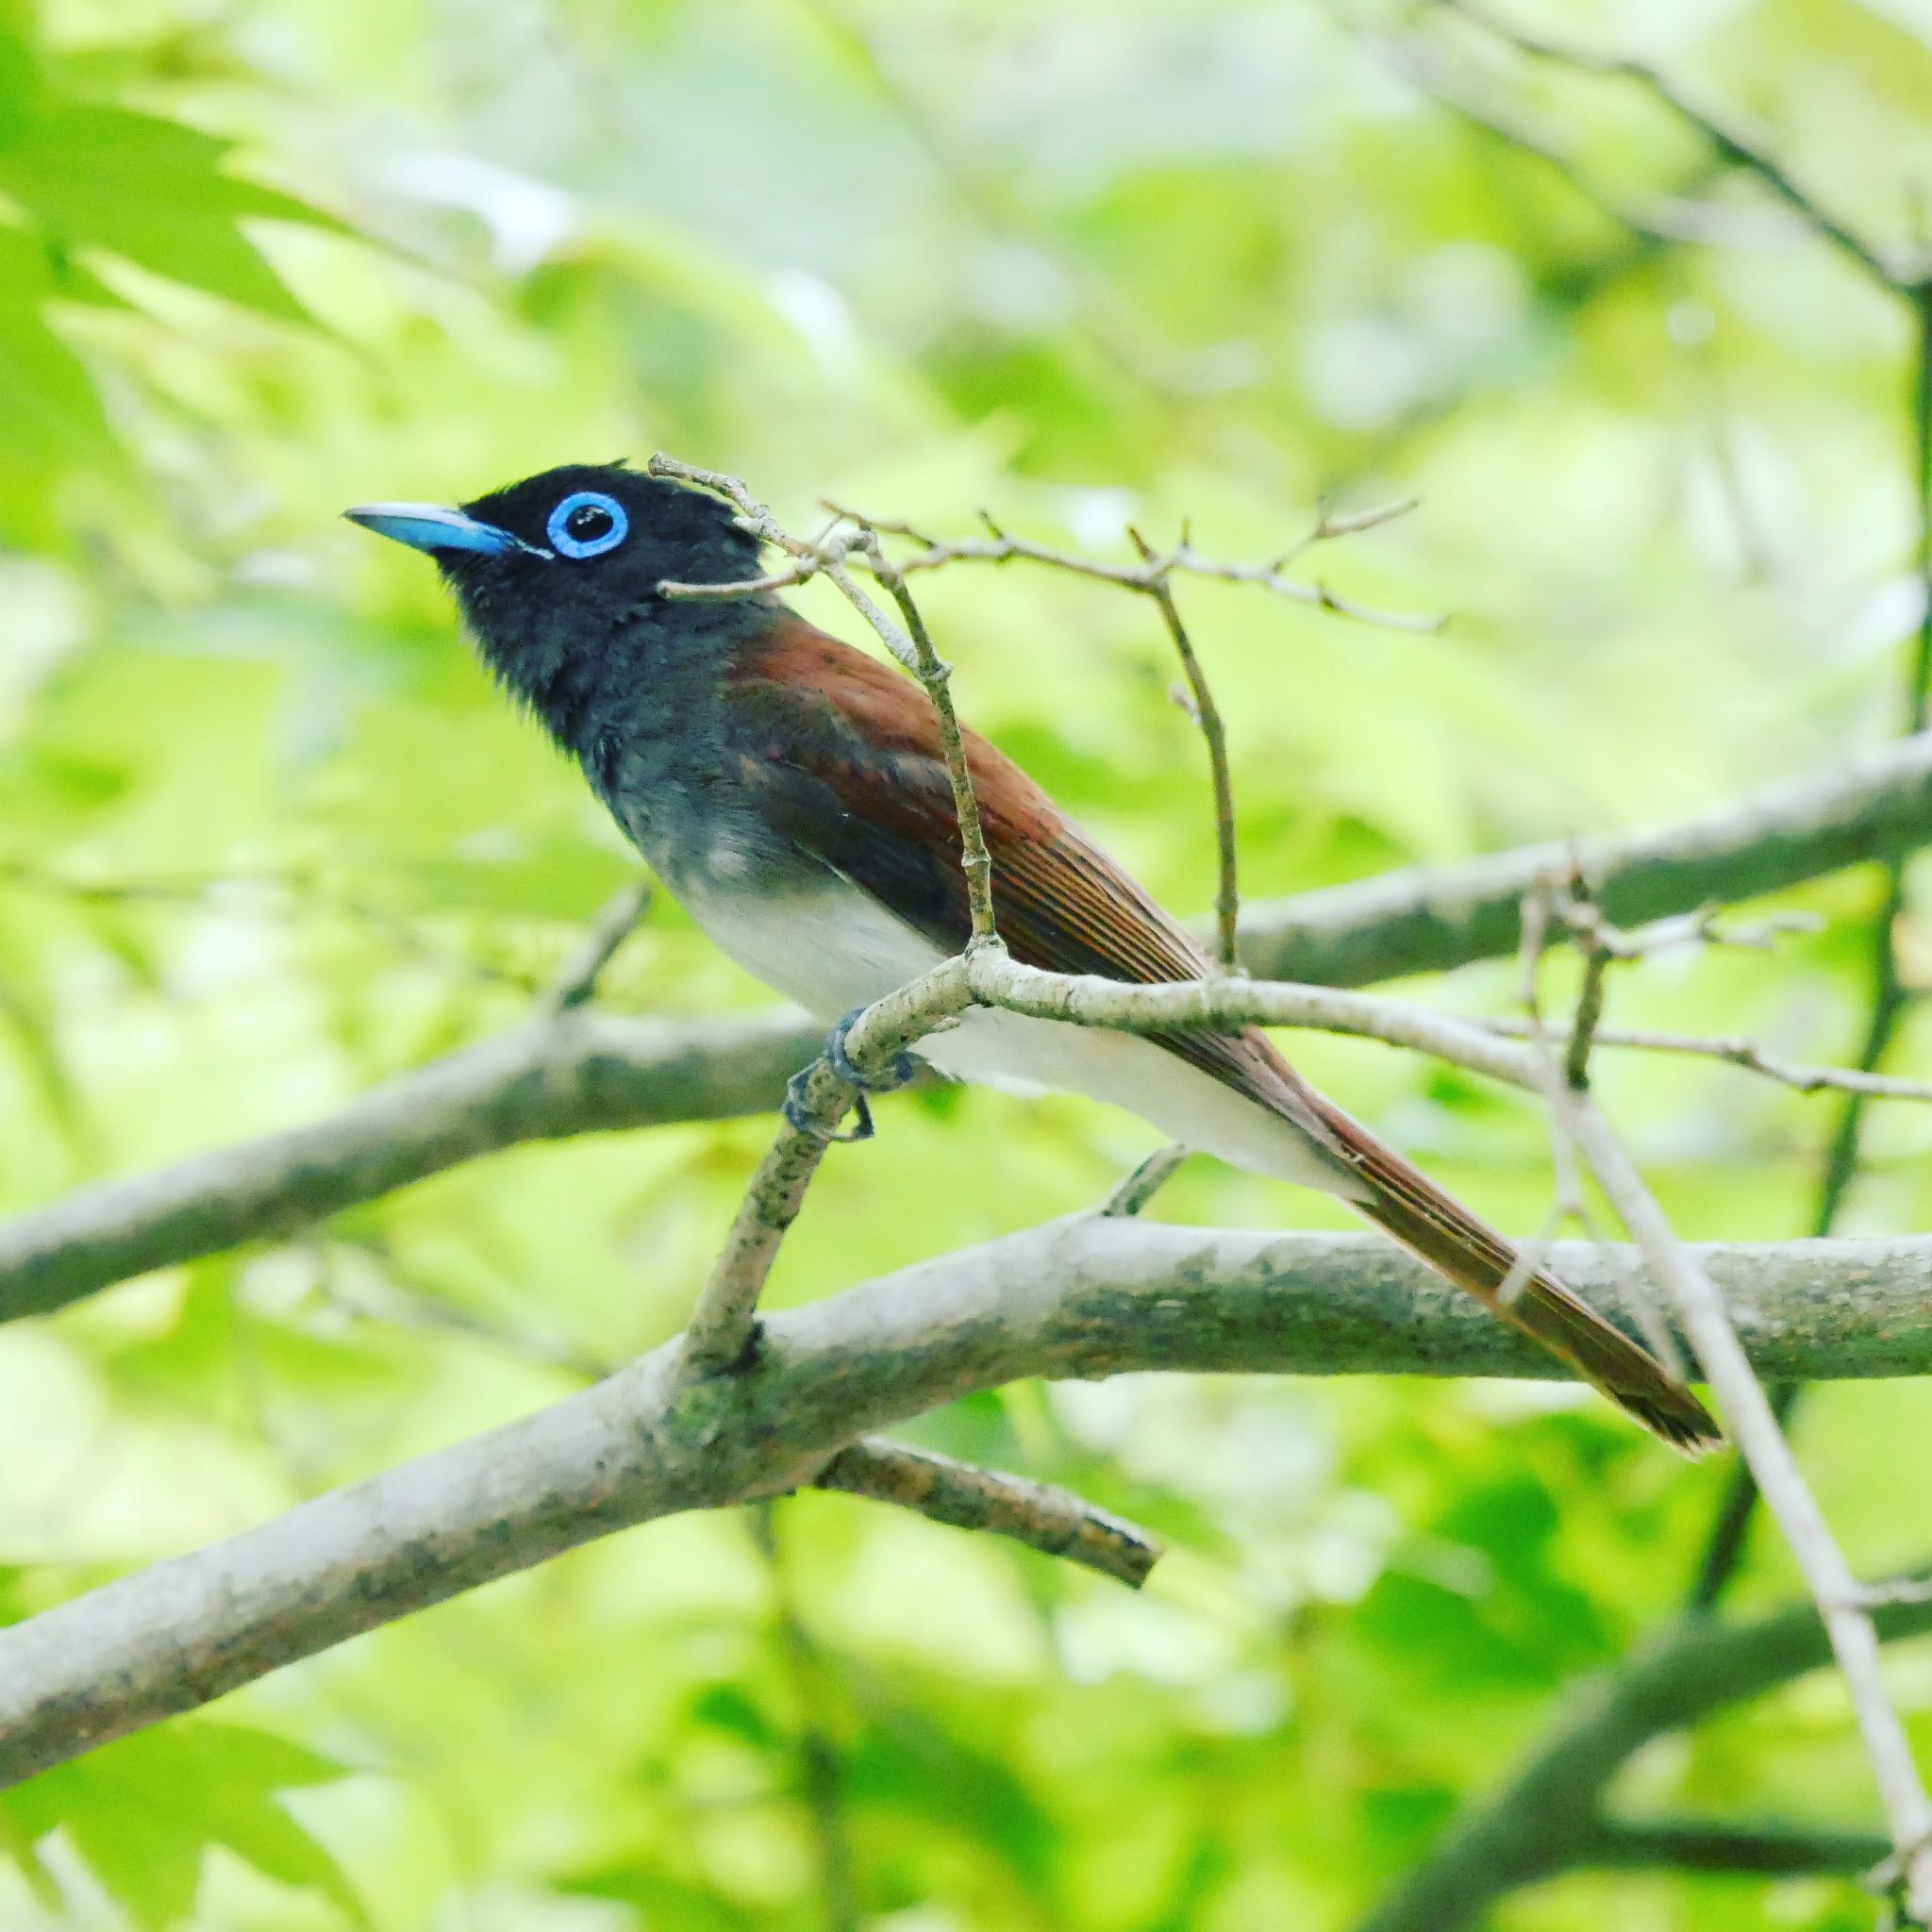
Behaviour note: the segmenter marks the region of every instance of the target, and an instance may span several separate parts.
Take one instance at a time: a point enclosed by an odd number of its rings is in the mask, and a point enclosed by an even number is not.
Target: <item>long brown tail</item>
[[[1317,1094],[1320,1110],[1371,1194],[1350,1204],[1452,1281],[1577,1372],[1659,1438],[1692,1456],[1723,1443],[1722,1432],[1701,1403],[1645,1350],[1632,1341],[1545,1271],[1538,1270],[1507,1305],[1498,1292],[1518,1258],[1510,1244],[1364,1128]]]

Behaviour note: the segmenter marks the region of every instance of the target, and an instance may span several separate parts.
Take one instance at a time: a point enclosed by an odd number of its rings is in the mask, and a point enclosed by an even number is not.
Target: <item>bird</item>
[[[760,538],[713,491],[615,463],[561,465],[458,506],[375,502],[343,512],[355,524],[430,556],[451,589],[479,657],[503,688],[541,721],[664,885],[716,944],[751,974],[827,1024],[837,1023],[963,950],[972,928],[954,802],[931,699],[910,676],[808,623],[771,589],[704,601],[671,596],[665,585],[741,585],[760,577]],[[920,1045],[921,1058],[950,1077],[1083,1094],[1138,1114],[1174,1141],[1244,1169],[1335,1195],[1582,1376],[1660,1439],[1693,1455],[1723,1440],[1711,1415],[1679,1379],[1541,1266],[1522,1271],[1509,1242],[1302,1077],[1258,1027],[1135,1034],[978,1008]],[[969,730],[965,750],[991,859],[995,924],[1014,958],[1048,970],[1141,984],[1198,979],[1211,968],[1186,932],[1002,751]]]

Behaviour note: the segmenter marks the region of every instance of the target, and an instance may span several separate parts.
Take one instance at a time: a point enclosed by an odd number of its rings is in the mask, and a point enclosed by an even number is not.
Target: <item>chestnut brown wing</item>
[[[800,845],[854,881],[945,953],[958,952],[970,935],[970,914],[952,795],[930,701],[913,681],[795,618],[774,628],[762,650],[740,661],[727,692],[734,742],[769,817]],[[1124,872],[1070,824],[1041,790],[994,746],[968,731],[968,761],[992,865],[993,902],[999,932],[1015,958],[1041,969],[1143,984],[1198,978],[1208,964],[1188,936]],[[1324,1140],[1299,1081],[1263,1035],[1253,1029],[1213,1033],[1191,1029],[1150,1036],[1166,1049]]]

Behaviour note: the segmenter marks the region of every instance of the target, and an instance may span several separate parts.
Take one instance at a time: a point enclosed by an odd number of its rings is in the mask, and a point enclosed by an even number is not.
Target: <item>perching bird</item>
[[[721,948],[756,977],[832,1024],[960,951],[971,930],[953,802],[929,698],[908,677],[810,625],[772,593],[704,603],[666,597],[661,583],[739,583],[759,575],[758,542],[712,494],[612,465],[559,467],[456,508],[391,502],[348,510],[355,523],[431,555],[455,591],[485,662],[569,753],[659,877]],[[1664,1440],[1693,1452],[1721,1439],[1710,1415],[1654,1358],[1541,1270],[1507,1306],[1497,1293],[1516,1257],[1507,1241],[1301,1078],[1259,1029],[1140,1036],[977,1008],[920,1050],[943,1074],[1080,1092],[1138,1113],[1174,1140],[1245,1168],[1336,1194],[1576,1371]],[[1208,967],[1189,937],[1005,756],[969,733],[969,760],[991,859],[996,925],[1016,959],[1044,969],[1144,983],[1199,978]]]

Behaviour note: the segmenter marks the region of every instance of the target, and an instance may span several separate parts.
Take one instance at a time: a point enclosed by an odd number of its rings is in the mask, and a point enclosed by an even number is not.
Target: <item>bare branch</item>
[[[961,730],[950,696],[950,667],[940,656],[904,583],[904,569],[884,557],[875,529],[862,523],[858,536],[842,537],[832,531],[815,542],[789,534],[739,477],[692,466],[659,451],[646,465],[651,475],[694,484],[724,493],[739,509],[742,525],[792,559],[791,573],[733,585],[694,586],[667,582],[658,587],[666,596],[690,598],[693,593],[716,598],[757,594],[822,572],[854,606],[896,659],[919,679],[935,709],[946,769],[953,793],[971,910],[974,945],[996,941],[991,889],[991,861],[985,843]],[[849,574],[847,559],[855,556],[866,563],[901,608],[905,627],[888,616]]]
[[[316,1124],[200,1154],[125,1179],[97,1182],[0,1228],[0,1319],[49,1311],[118,1280],[249,1241],[275,1239],[453,1166],[524,1141],[762,1111],[776,1105],[789,1075],[816,1053],[824,1033],[791,1009],[732,1021],[674,1022],[625,1019],[582,1008],[523,1025],[375,1088]]]
[[[1447,618],[1384,611],[1335,594],[1321,583],[1306,583],[1286,575],[1286,567],[1312,543],[1387,522],[1409,507],[1407,503],[1348,519],[1322,519],[1312,532],[1269,561],[1256,563],[1218,561],[1201,557],[1185,539],[1172,549],[1144,554],[1139,565],[1110,562],[1015,537],[989,518],[985,538],[932,540],[901,522],[874,518],[826,500],[826,508],[869,528],[921,543],[923,547],[898,559],[895,567],[906,575],[963,562],[1002,564],[1022,559],[1145,593],[1158,581],[1176,573],[1257,587],[1288,600],[1383,627],[1421,635],[1436,635],[1445,627]]]
[[[839,1452],[813,1479],[814,1486],[894,1504],[952,1526],[996,1534],[1105,1574],[1136,1589],[1142,1585],[1161,1553],[1159,1544],[1140,1529],[1058,1487],[973,1466],[938,1454],[870,1437]]]
[[[1855,1067],[1840,1068],[1789,1060],[1769,1054],[1748,1037],[1690,1035],[1665,1031],[1598,1026],[1590,1037],[1596,1047],[1654,1052],[1708,1058],[1741,1068],[1803,1093],[1843,1091],[1877,1098],[1921,1102],[1932,1101],[1932,1082],[1864,1072]],[[1485,1017],[1474,1024],[1505,1037],[1528,1037],[1528,1023],[1509,1017]]]
[[[0,1632],[0,1783],[16,1780],[371,1628],[617,1529],[670,1513],[751,1500],[808,1484],[846,1443],[950,1400],[1023,1376],[1093,1377],[1135,1371],[1551,1375],[1549,1357],[1391,1243],[1373,1236],[1281,1236],[1170,1226],[1087,1214],[933,1261],[811,1306],[765,1317],[761,1345],[741,1374],[687,1380],[675,1341],[602,1382],[517,1422],[309,1502],[209,1549],[164,1561]],[[1932,1316],[1924,1294],[1932,1240],[1699,1248],[1700,1265],[1724,1288],[1754,1359],[1771,1375],[1923,1374],[1932,1367]],[[1565,1243],[1552,1257],[1563,1278],[1613,1316],[1628,1321],[1630,1254]],[[1915,1628],[1926,1607],[1896,1606],[1876,1612],[1882,1629]],[[1657,1713],[1657,1724],[1688,1719],[1695,1700]]]
[[[838,1125],[860,1095],[823,1055],[791,1084],[786,1117],[744,1194],[727,1239],[707,1279],[682,1341],[682,1373],[691,1377],[713,1374],[740,1364],[752,1340],[755,1311],[778,1248],[802,1208],[805,1195]],[[892,1058],[970,1002],[966,958],[952,960],[865,1010],[845,1032],[843,1052],[859,1074],[882,1073]]]
[[[1217,854],[1216,938],[1214,957],[1224,973],[1239,971],[1238,934],[1240,901],[1238,872],[1238,836],[1225,728],[1210,687],[1181,616],[1167,574],[1153,577],[1147,588],[1161,613],[1181,665],[1191,700],[1190,713],[1201,732],[1210,763]],[[1137,530],[1127,532],[1143,562],[1153,562],[1156,554]]]
[[[875,532],[866,529],[865,557],[899,608],[913,649],[917,671],[935,707],[958,829],[971,919],[971,945],[980,946],[997,942],[990,851],[986,843],[962,733],[950,700],[950,668],[940,657],[900,571],[884,558]],[[861,610],[869,602],[839,564],[827,565],[827,573]]]
[[[1557,142],[1512,106],[1475,87],[1419,35],[1398,40],[1377,37],[1374,44],[1392,69],[1435,101],[1457,113],[1501,142],[1541,162],[1562,177],[1574,192],[1611,221],[1648,241],[1752,249],[1783,246],[1809,232],[1804,223],[1774,216],[1774,211],[1742,209],[1680,194],[1652,196],[1641,202],[1616,195]]]
[[[1899,743],[1875,747],[1844,765],[1762,791],[1661,832],[1557,841],[1520,848],[1445,868],[1410,868],[1246,909],[1242,934],[1242,961],[1257,975],[1348,987],[1510,955],[1521,942],[1521,905],[1541,878],[1580,874],[1606,917],[1625,927],[1696,909],[1717,899],[1735,904],[1853,863],[1894,857],[1921,846],[1932,823],[1932,734],[1922,733]]]

